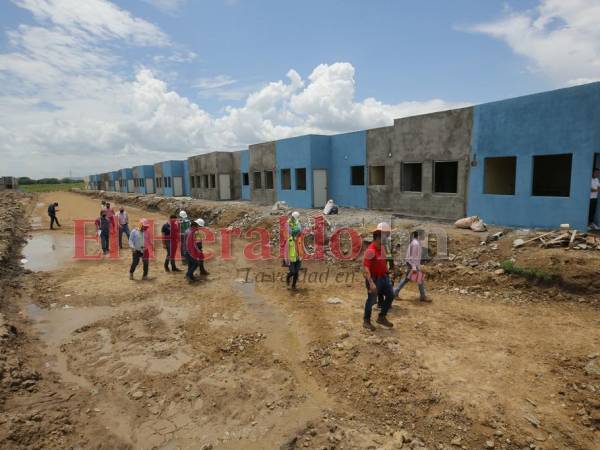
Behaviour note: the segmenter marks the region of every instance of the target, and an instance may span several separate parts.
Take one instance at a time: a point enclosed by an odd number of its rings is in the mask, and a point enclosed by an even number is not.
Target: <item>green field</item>
[[[37,184],[19,185],[19,188],[25,192],[45,192],[62,191],[66,191],[72,188],[83,188],[83,182],[77,182],[73,183],[46,184]]]

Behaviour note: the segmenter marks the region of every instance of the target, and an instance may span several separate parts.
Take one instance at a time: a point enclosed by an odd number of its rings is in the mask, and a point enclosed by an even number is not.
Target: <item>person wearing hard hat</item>
[[[185,239],[186,233],[190,227],[191,222],[187,215],[186,211],[182,210],[179,213],[179,227],[181,246],[181,250],[182,264],[187,264]]]
[[[288,220],[287,227],[287,243],[284,247],[285,254],[284,259],[289,271],[286,277],[286,283],[289,287],[291,282],[291,290],[297,290],[296,286],[301,266],[301,260],[304,255],[303,250],[303,244],[301,234],[302,228],[299,219],[300,215],[298,211],[294,211]]]
[[[393,299],[393,290],[391,282],[389,278],[385,252],[385,248],[382,243],[382,232],[389,229],[389,225],[381,222],[373,232],[373,240],[365,252],[363,263],[364,274],[367,291],[367,298],[365,304],[363,322],[363,327],[371,331],[376,330],[371,321],[372,306],[376,303],[379,294],[383,294],[383,302],[376,322],[379,324],[389,328],[393,327],[393,324],[387,320],[386,316]]]
[[[142,219],[138,227],[137,227],[131,231],[129,239],[129,246],[132,250],[132,261],[129,273],[129,277],[132,281],[134,278],[134,273],[139,263],[140,259],[142,259],[143,265],[143,273],[142,280],[148,280],[149,262],[149,247],[151,238],[147,236],[151,222],[146,219]]]
[[[424,276],[421,270],[422,248],[419,238],[419,230],[411,232],[411,241],[408,247],[405,260],[406,259],[407,271],[405,276],[394,290],[394,297],[398,297],[401,290],[409,281],[416,281],[419,290],[421,302],[430,301],[430,299],[426,296],[424,282]]]

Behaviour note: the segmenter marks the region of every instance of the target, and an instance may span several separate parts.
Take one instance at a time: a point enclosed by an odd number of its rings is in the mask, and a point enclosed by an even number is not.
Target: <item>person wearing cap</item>
[[[301,260],[303,256],[303,245],[301,235],[302,228],[299,219],[300,215],[298,211],[294,211],[288,220],[287,227],[288,235],[287,240],[287,244],[284,248],[286,253],[284,259],[289,271],[286,277],[286,283],[289,287],[291,280],[291,289],[296,290],[297,289],[296,285],[301,267]]]
[[[146,219],[141,219],[139,226],[131,231],[129,239],[129,246],[132,250],[132,261],[129,273],[129,277],[131,280],[135,279],[133,275],[139,263],[140,259],[142,259],[143,265],[143,273],[142,280],[148,280],[149,264],[149,254],[148,247],[145,242],[147,237],[148,229],[151,223]]]
[[[185,256],[187,263],[187,271],[185,277],[189,282],[194,282],[198,281],[194,274],[196,268],[198,267],[200,258],[200,253],[196,245],[196,233],[199,227],[205,223],[199,218],[198,220],[191,222],[189,227],[186,232],[183,242],[182,248],[185,248]]]
[[[166,257],[164,263],[164,270],[167,272],[173,271],[174,272],[179,272],[182,270],[176,267],[175,257],[179,241],[179,226],[176,214],[171,214],[169,221],[164,224],[161,229],[161,233],[163,237],[163,244],[166,251]],[[169,262],[171,266],[169,270]]]
[[[393,324],[387,320],[386,316],[390,307],[393,297],[392,285],[389,278],[387,264],[385,254],[385,249],[382,243],[382,227],[378,227],[373,232],[373,240],[365,252],[363,263],[364,274],[367,291],[367,298],[365,304],[363,322],[363,327],[371,331],[376,330],[371,321],[371,314],[373,305],[377,302],[378,295],[382,294],[384,298],[380,312],[376,322],[379,324],[389,328],[393,327]]]
[[[405,276],[394,290],[394,298],[398,297],[401,290],[409,281],[413,281],[417,282],[421,302],[430,301],[430,299],[426,296],[424,282],[424,276],[421,270],[422,248],[419,238],[419,230],[411,232],[411,241],[407,250],[405,261],[406,261],[407,269]]]

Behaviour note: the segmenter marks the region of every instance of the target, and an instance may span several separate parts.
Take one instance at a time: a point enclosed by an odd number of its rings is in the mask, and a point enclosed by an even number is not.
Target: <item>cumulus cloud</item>
[[[305,79],[295,70],[289,70],[285,78],[264,84],[243,95],[241,106],[227,106],[220,114],[209,113],[199,104],[171,88],[156,69],[127,65],[114,49],[120,45],[149,45],[146,38],[131,40],[125,25],[137,30],[141,20],[105,1],[91,0],[103,11],[109,11],[123,26],[99,26],[82,12],[61,11],[72,3],[66,0],[19,0],[18,4],[32,11],[38,22],[35,26],[22,26],[8,32],[10,51],[0,55],[0,81],[4,85],[0,97],[0,152],[9,172],[19,175],[42,176],[96,173],[139,164],[179,158],[215,150],[231,150],[245,148],[249,144],[310,133],[330,134],[392,124],[394,118],[463,106],[465,103],[449,103],[440,99],[389,104],[373,98],[356,99],[355,68],[348,62],[318,65]],[[213,78],[197,80],[197,87],[206,91],[237,89],[237,81],[224,75]],[[163,37],[156,43],[159,47],[170,40],[155,25],[147,24],[143,28]],[[87,34],[94,34],[97,39],[88,39]]]
[[[538,6],[533,10],[515,12],[510,10],[504,17],[494,21],[473,26],[470,31],[482,33],[506,42],[514,52],[527,58],[532,64],[531,70],[540,71],[560,84],[575,85],[588,80],[593,81],[600,78],[600,19],[600,3],[596,0],[541,0]]]

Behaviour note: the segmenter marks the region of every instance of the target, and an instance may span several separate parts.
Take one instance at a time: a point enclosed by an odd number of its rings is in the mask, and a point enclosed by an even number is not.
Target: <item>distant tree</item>
[[[38,180],[37,179],[37,184],[59,184],[60,182],[60,180],[56,178],[43,178]]]
[[[18,183],[21,185],[27,185],[34,184],[37,182],[28,177],[19,177],[18,179]]]

